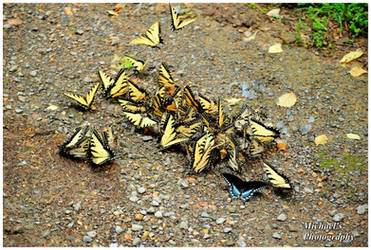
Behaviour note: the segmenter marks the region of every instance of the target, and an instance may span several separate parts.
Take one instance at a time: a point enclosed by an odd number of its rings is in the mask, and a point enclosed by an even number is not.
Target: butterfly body
[[[244,202],[248,201],[255,193],[259,191],[267,185],[266,183],[259,181],[252,181],[246,182],[234,175],[226,173],[223,173],[222,176],[228,184],[229,186],[229,192],[230,194],[232,199],[237,199],[239,198]]]

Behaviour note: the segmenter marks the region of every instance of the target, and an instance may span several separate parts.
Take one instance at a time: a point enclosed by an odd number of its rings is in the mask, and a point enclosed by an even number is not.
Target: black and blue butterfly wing
[[[229,191],[232,199],[235,199],[240,198],[244,202],[248,201],[254,194],[267,185],[265,182],[258,181],[254,181],[246,182],[234,175],[226,173],[223,173],[222,176],[228,184],[229,186]]]

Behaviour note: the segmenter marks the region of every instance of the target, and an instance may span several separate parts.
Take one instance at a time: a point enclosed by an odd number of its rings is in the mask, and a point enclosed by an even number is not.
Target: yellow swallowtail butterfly
[[[90,110],[95,97],[95,94],[98,88],[100,83],[99,83],[93,87],[87,94],[85,97],[71,93],[64,93],[64,95],[76,101],[86,110]]]
[[[129,44],[142,44],[147,45],[152,47],[156,47],[158,44],[162,42],[162,40],[160,36],[160,26],[159,22],[155,22],[146,32],[145,34],[131,41]]]
[[[197,19],[181,20],[180,19],[178,13],[176,13],[175,9],[169,4],[170,11],[172,23],[173,30],[176,30],[181,29],[185,26],[195,21]]]

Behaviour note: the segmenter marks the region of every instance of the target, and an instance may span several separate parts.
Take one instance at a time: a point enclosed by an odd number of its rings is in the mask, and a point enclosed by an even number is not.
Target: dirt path
[[[367,100],[368,77],[354,78],[348,73],[349,69],[338,65],[335,60],[319,57],[304,49],[289,45],[283,45],[284,53],[268,55],[267,50],[277,38],[271,37],[273,26],[261,24],[255,40],[245,42],[241,33],[230,24],[214,21],[219,12],[209,14],[210,5],[196,4],[191,7],[197,17],[197,22],[177,32],[171,31],[167,4],[127,4],[116,17],[108,17],[107,10],[113,9],[114,4],[8,4],[4,4],[3,133],[3,191],[3,246],[273,246],[368,246],[368,230],[367,149],[368,145]],[[266,154],[264,158],[290,178],[295,187],[293,195],[287,198],[265,191],[244,204],[239,200],[228,201],[227,186],[219,174],[227,169],[222,163],[208,172],[197,175],[192,172],[184,155],[178,152],[158,152],[157,138],[132,131],[129,124],[123,123],[113,127],[117,139],[115,150],[118,156],[114,163],[102,171],[95,171],[88,166],[59,156],[58,148],[76,127],[86,121],[101,127],[111,124],[121,118],[121,106],[98,95],[95,112],[80,112],[70,105],[70,101],[62,95],[66,91],[83,93],[98,81],[97,70],[111,71],[110,66],[115,54],[121,57],[127,54],[136,54],[138,58],[150,59],[149,73],[138,81],[151,90],[156,86],[157,69],[162,61],[172,65],[171,72],[180,84],[191,84],[199,93],[222,98],[243,98],[250,106],[266,108],[269,120],[281,130],[288,147],[288,151]],[[128,44],[132,39],[152,25],[155,21],[160,21],[164,44],[159,45],[160,49]],[[251,179],[263,179],[260,161],[256,160],[244,165],[241,176]],[[276,106],[276,99],[286,92],[294,92],[298,98],[297,104],[289,109]],[[313,141],[316,135],[326,134],[330,140],[326,145],[316,146]],[[305,229],[305,222],[325,226],[337,224],[334,229]],[[309,238],[313,236],[348,236],[348,243],[341,238],[330,241]],[[361,140],[351,140],[346,137],[347,133],[359,134]],[[225,109],[231,111],[234,106],[225,101]]]

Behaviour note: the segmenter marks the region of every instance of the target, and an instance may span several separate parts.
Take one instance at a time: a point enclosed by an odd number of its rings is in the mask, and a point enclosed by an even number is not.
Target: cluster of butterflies
[[[194,172],[199,173],[208,169],[219,161],[226,161],[228,166],[234,171],[241,172],[239,158],[249,159],[259,156],[272,145],[275,139],[280,136],[279,131],[264,123],[266,117],[264,113],[246,106],[236,115],[230,116],[224,112],[222,99],[214,100],[202,94],[196,96],[190,86],[179,86],[173,78],[167,65],[163,62],[159,68],[156,91],[151,92],[136,84],[126,73],[126,69],[121,69],[114,78],[102,71],[97,71],[100,81],[84,96],[68,93],[64,94],[76,101],[86,110],[94,110],[93,104],[96,93],[101,83],[105,98],[115,100],[122,106],[124,119],[126,119],[138,129],[156,131],[159,136],[159,143],[162,151],[172,148],[182,149],[185,153]],[[61,152],[65,155],[80,159],[90,159],[94,165],[103,165],[113,160],[114,154],[109,145],[109,136],[105,131],[101,132],[93,128],[78,128],[72,137],[61,146]],[[229,185],[232,198],[240,197],[245,202],[255,193],[269,184],[259,181],[245,182],[236,176],[226,173],[221,174]],[[133,40],[129,44],[143,44],[154,47],[161,43],[159,22],[156,22],[145,34]],[[280,174],[272,167],[264,162],[264,169],[272,186],[281,189],[291,189],[291,185],[286,177]],[[178,30],[196,19],[181,21],[174,9],[170,4],[173,30]],[[136,75],[144,70],[147,63],[129,56],[125,57],[132,65]]]
[[[112,150],[109,145],[113,138],[112,129],[108,129],[107,131],[102,131],[95,128],[91,128],[87,125],[82,127],[77,128],[74,133],[69,140],[67,140],[64,144],[60,146],[60,152],[62,155],[70,157],[77,160],[88,160],[95,166],[102,165],[107,163],[113,159],[114,154]]]

